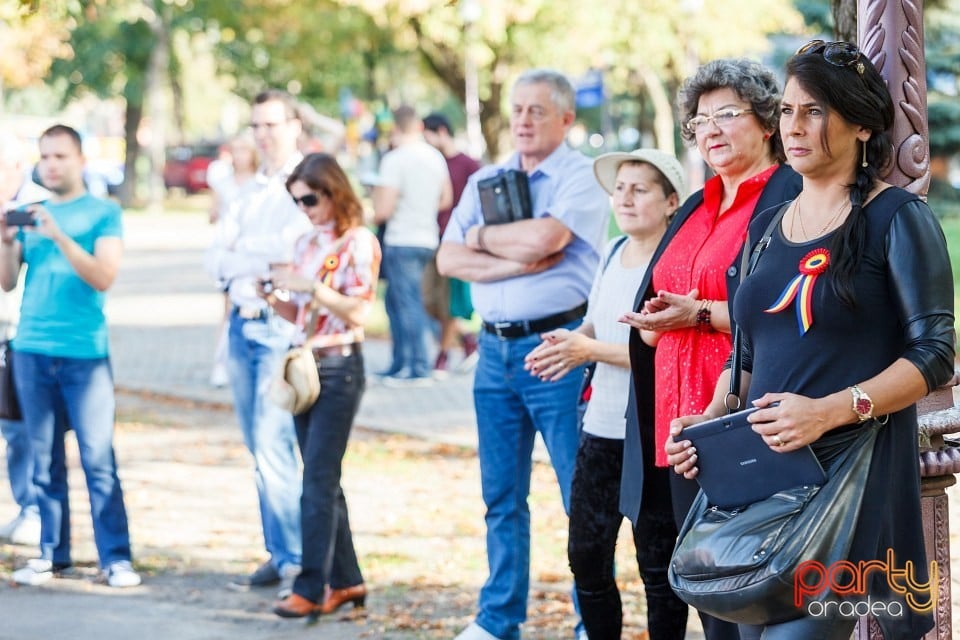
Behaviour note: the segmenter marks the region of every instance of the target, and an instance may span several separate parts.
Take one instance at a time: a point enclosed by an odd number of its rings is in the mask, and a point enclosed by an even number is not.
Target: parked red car
[[[209,188],[206,179],[207,166],[217,157],[219,145],[215,143],[202,143],[194,145],[185,145],[168,148],[163,174],[164,182],[166,189],[177,188],[182,188],[188,193],[195,193]]]

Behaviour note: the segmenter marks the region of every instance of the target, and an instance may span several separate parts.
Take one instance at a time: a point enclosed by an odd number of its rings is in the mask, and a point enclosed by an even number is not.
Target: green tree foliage
[[[939,216],[955,216],[960,214],[960,192],[950,184],[949,177],[950,160],[960,153],[960,0],[945,0],[934,7],[927,7],[925,15],[925,42],[928,83],[928,119],[931,162],[931,180],[928,195],[931,206]]]
[[[612,91],[648,100],[658,143],[669,148],[674,138],[670,96],[678,81],[690,72],[698,59],[763,52],[767,47],[767,34],[802,29],[802,21],[788,0],[769,0],[760,13],[752,0],[731,0],[722,4],[700,0],[608,0],[599,11],[596,5],[572,0],[486,0],[477,3],[482,10],[465,37],[462,4],[445,0],[344,0],[349,4],[363,8],[378,24],[398,35],[398,46],[416,50],[429,68],[453,94],[463,99],[464,54],[468,51],[478,61],[482,123],[488,148],[495,157],[500,134],[504,129],[503,110],[506,88],[516,73],[529,66],[550,66],[576,77],[590,68],[605,69]]]
[[[209,17],[214,20],[219,31],[218,51],[221,71],[236,78],[236,92],[248,99],[266,87],[285,88],[325,112],[337,113],[337,96],[342,87],[366,98],[378,96],[377,75],[383,67],[395,66],[397,53],[392,32],[376,23],[371,16],[359,9],[328,0],[306,3],[289,0],[248,1],[221,3],[211,2]]]
[[[156,45],[156,40],[148,22],[149,10],[145,5],[130,0],[108,4],[96,2],[69,4],[63,19],[70,29],[70,53],[55,60],[51,67],[48,81],[60,88],[63,103],[86,94],[92,94],[102,98],[122,97],[125,105],[125,181],[120,193],[121,202],[128,204],[135,196],[135,167],[141,151],[136,135],[144,114],[147,69],[152,51]]]
[[[822,33],[831,33],[834,29],[834,22],[833,13],[831,10],[831,0],[795,0],[794,5],[796,9],[803,17],[804,22],[811,31]]]
[[[47,6],[42,6],[35,0],[22,0],[15,4],[0,3],[0,111],[3,107],[3,88],[16,89],[32,85],[47,75],[53,60],[57,57],[70,54],[66,42],[69,37],[69,31],[59,18],[59,14]]]

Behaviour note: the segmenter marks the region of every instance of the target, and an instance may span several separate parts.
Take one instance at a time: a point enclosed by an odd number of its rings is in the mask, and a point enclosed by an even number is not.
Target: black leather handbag
[[[488,178],[478,181],[477,185],[484,223],[488,225],[507,223],[532,218],[532,207],[530,197],[528,177],[525,172],[514,169],[510,169]]]
[[[784,622],[804,616],[807,600],[796,604],[794,580],[803,562],[815,561],[828,568],[833,562],[846,559],[850,550],[869,471],[880,422],[874,419],[859,430],[827,436],[821,442],[833,452],[839,451],[828,466],[826,482],[822,486],[804,485],[785,490],[741,508],[723,509],[711,505],[703,492],[699,493],[680,530],[668,572],[669,584],[681,599],[699,610],[724,620],[742,624],[764,625]],[[738,328],[735,332],[729,399],[740,389],[741,337]],[[748,266],[740,274],[751,273],[784,212],[785,206],[774,219],[751,253]]]
[[[789,621],[803,616],[812,597],[796,604],[794,582],[798,569],[805,562],[816,561],[826,567],[848,557],[880,424],[874,420],[856,433],[852,442],[842,444],[845,450],[828,471],[828,478],[824,486],[806,485],[779,492],[770,497],[739,509],[726,510],[711,506],[702,492],[698,495],[681,529],[669,569],[669,584],[681,599],[699,610],[725,620],[743,624],[763,625]]]

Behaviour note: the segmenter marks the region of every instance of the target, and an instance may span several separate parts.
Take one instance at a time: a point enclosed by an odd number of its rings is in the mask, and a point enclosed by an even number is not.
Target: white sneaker
[[[216,363],[213,368],[209,380],[210,385],[216,388],[226,387],[229,382],[229,376],[226,367],[222,364]]]
[[[111,587],[116,588],[126,588],[138,586],[142,583],[140,575],[135,572],[130,561],[116,561],[110,564],[105,571],[107,584]]]
[[[501,640],[490,633],[474,622],[464,629],[461,633],[456,636],[454,640]]]
[[[38,515],[31,514],[20,516],[19,521],[7,537],[12,544],[37,547],[40,545],[41,529],[40,519]]]
[[[294,582],[301,572],[301,566],[294,564],[285,564],[279,572],[280,576],[280,584],[277,595],[278,599],[282,600],[293,594]]]
[[[27,586],[39,586],[51,580],[54,576],[52,561],[40,559],[30,559],[25,567],[17,570],[12,574],[13,581],[17,584]]]

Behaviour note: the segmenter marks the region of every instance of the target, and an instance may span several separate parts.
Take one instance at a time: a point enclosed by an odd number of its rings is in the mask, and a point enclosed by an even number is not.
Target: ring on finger
[[[778,434],[775,434],[773,437],[775,445],[779,447],[783,447],[786,443],[782,440]]]

